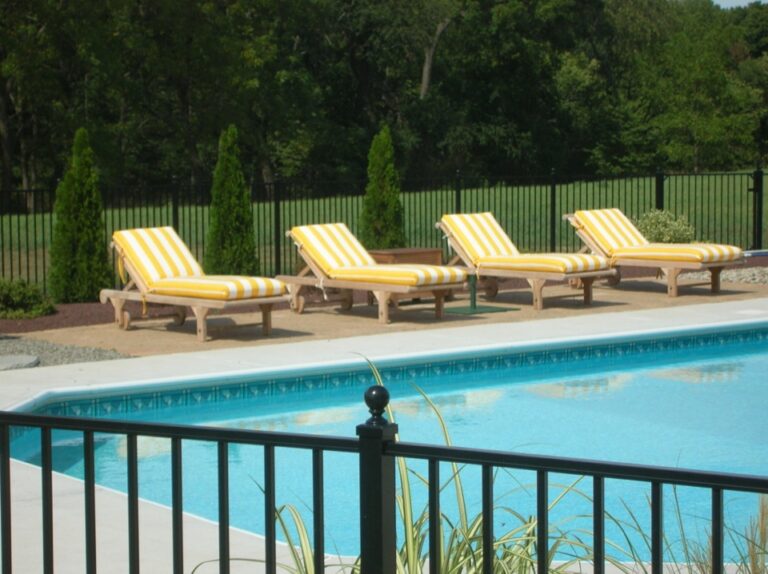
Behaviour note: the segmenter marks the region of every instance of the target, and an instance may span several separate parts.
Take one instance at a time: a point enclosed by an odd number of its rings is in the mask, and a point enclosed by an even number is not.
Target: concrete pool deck
[[[110,325],[34,333],[28,337],[56,342],[110,347],[126,352],[129,347],[155,351],[136,358],[50,367],[38,367],[0,373],[0,408],[7,409],[38,396],[68,388],[93,389],[100,387],[150,384],[179,378],[212,376],[223,373],[250,373],[312,365],[336,365],[340,363],[362,363],[361,354],[376,362],[395,356],[456,352],[493,347],[539,343],[545,345],[566,339],[577,340],[744,322],[768,321],[768,287],[725,284],[721,295],[711,296],[705,288],[696,288],[674,300],[658,292],[657,282],[648,281],[648,290],[598,289],[594,307],[583,307],[567,286],[544,291],[557,297],[538,315],[530,312],[524,295],[502,295],[494,305],[508,306],[507,312],[473,316],[449,315],[445,321],[435,321],[429,311],[410,308],[394,316],[391,325],[378,325],[369,308],[343,315],[330,308],[313,309],[299,317],[286,310],[274,313],[275,336],[267,340],[257,334],[260,326],[233,327],[230,323],[257,321],[252,314],[225,318],[227,329],[212,332],[215,339],[205,344],[197,343],[192,332],[167,329],[167,320],[152,321],[125,333]],[[36,467],[14,462],[12,469],[14,560],[15,572],[40,571],[40,472]],[[56,572],[83,572],[83,483],[57,474],[54,479],[54,527]],[[126,498],[123,494],[100,488],[97,494],[98,551],[99,572],[127,572]],[[171,572],[169,509],[150,503],[143,503],[140,509],[142,572]],[[185,514],[185,571],[217,555],[217,525]],[[263,541],[259,537],[232,529],[232,556],[263,557]],[[234,562],[232,573],[263,571],[260,564]],[[198,569],[199,574],[218,571],[218,564],[212,563]],[[279,562],[289,562],[285,547],[279,549]],[[450,305],[465,308],[467,299],[461,298]],[[368,417],[361,399],[360,423]]]

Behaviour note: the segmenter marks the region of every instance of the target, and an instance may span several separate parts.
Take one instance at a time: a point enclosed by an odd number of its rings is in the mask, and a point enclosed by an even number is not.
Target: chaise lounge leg
[[[433,294],[435,301],[435,315],[436,319],[442,319],[444,312],[444,307],[445,291],[434,291]]]
[[[673,297],[678,297],[678,278],[682,270],[680,269],[665,269],[664,271],[666,274],[668,283],[667,288],[668,292],[668,296]]]
[[[584,293],[583,292],[584,302],[585,305],[591,305],[593,300],[593,286],[594,278],[582,278],[581,281]]]
[[[118,327],[123,328],[123,308],[126,300],[110,297],[109,300],[113,306],[115,315],[115,322]]]
[[[389,310],[389,305],[391,297],[391,292],[373,291],[374,296],[378,302],[378,313],[379,323],[386,324],[390,323]]]
[[[710,268],[711,278],[711,293],[715,294],[720,292],[721,284],[720,280],[721,278],[721,272],[723,271],[723,267],[714,267]]]
[[[534,279],[529,281],[530,285],[531,284],[533,296],[533,306],[534,310],[538,311],[543,309],[543,297],[542,292],[546,281],[543,279]]]
[[[207,339],[207,316],[209,312],[209,308],[197,307],[192,307],[192,310],[197,320],[197,337],[200,342],[205,342]]]
[[[270,336],[272,329],[272,320],[271,313],[273,306],[272,304],[264,304],[259,306],[262,314],[262,328],[264,336]]]

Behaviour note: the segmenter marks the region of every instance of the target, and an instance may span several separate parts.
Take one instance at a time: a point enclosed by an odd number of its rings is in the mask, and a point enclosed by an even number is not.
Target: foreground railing
[[[396,502],[395,457],[428,461],[429,573],[440,573],[441,551],[440,462],[456,463],[480,467],[482,504],[482,573],[494,572],[494,469],[509,468],[536,472],[536,574],[547,574],[550,562],[548,489],[551,472],[592,477],[593,542],[592,561],[595,574],[605,572],[605,479],[616,479],[648,482],[651,486],[651,573],[662,574],[664,567],[664,530],[663,493],[666,486],[695,486],[711,490],[711,573],[720,574],[724,571],[724,490],[768,494],[768,478],[521,454],[396,442],[397,425],[389,423],[383,415],[390,396],[384,387],[374,385],[364,395],[372,416],[357,428],[358,439],[283,433],[42,416],[5,412],[0,413],[0,514],[2,574],[11,574],[13,565],[12,547],[11,434],[18,427],[40,428],[40,445],[43,573],[54,573],[54,517],[52,432],[57,429],[83,432],[84,489],[85,573],[94,574],[97,568],[94,432],[126,435],[129,573],[140,572],[138,450],[138,437],[163,437],[171,440],[172,539],[173,573],[185,572],[182,481],[182,440],[212,441],[217,447],[218,499],[218,567],[220,574],[230,573],[229,474],[229,444],[257,445],[263,447],[264,465],[263,488],[265,520],[265,572],[277,572],[275,447],[288,447],[312,451],[313,568],[317,573],[325,571],[323,459],[326,452],[358,453],[360,464],[359,488],[361,541],[359,571],[364,574],[396,572]]]

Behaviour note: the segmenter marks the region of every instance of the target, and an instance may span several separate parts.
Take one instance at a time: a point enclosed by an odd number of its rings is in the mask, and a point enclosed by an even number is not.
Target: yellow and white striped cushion
[[[650,243],[642,246],[628,247],[615,250],[613,257],[617,259],[657,260],[662,261],[704,263],[727,262],[739,260],[744,256],[741,249],[735,246],[727,245],[697,243],[687,244],[672,244]]]
[[[375,265],[375,261],[372,257],[343,223],[298,226],[291,229],[291,235],[300,247],[306,251],[325,273],[331,276],[333,271],[342,268]]]
[[[701,263],[726,262],[739,260],[744,256],[741,249],[731,245],[696,243],[678,244],[649,243],[631,222],[618,208],[580,211],[575,212],[576,220],[593,239],[605,254],[615,259],[620,258]]]
[[[229,301],[276,296],[286,293],[286,285],[280,281],[269,278],[237,276],[201,276],[199,277],[182,277],[161,279],[153,284],[148,291],[153,294]]]
[[[442,285],[454,283],[461,283],[467,280],[467,272],[460,268],[449,266],[440,266],[417,264],[376,264],[368,266],[348,267],[341,267],[334,270],[329,276],[334,279],[339,280],[409,286],[413,287]]]
[[[442,216],[442,221],[456,241],[470,258],[472,264],[477,266],[480,260],[487,257],[508,256],[517,256],[519,252],[511,240],[491,213],[457,214],[450,214]]]
[[[171,227],[159,227],[116,231],[113,235],[113,240],[122,250],[124,254],[147,287],[148,293],[160,295],[221,300],[225,301],[275,296],[286,293],[287,289],[284,283],[271,278],[236,276],[207,276],[182,240]]]
[[[603,253],[608,256],[612,256],[617,249],[645,245],[649,243],[636,227],[619,209],[613,208],[609,209],[587,210],[576,211],[574,215],[577,222],[594,241]]]
[[[604,257],[587,254],[524,254],[513,257],[501,256],[491,256],[482,258],[477,265],[478,269],[481,274],[483,270],[510,270],[524,272],[560,273],[564,274],[606,270],[610,267],[609,261]]]
[[[173,277],[192,277],[204,275],[202,269],[184,243],[171,227],[123,230],[114,232],[113,237],[114,242],[120,247],[141,277],[145,284],[150,285],[162,279]]]

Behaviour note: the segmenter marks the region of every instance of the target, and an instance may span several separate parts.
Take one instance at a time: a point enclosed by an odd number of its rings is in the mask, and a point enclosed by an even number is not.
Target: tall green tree
[[[231,125],[220,134],[218,158],[214,173],[211,193],[210,224],[206,240],[205,269],[208,274],[258,275],[259,263],[256,253],[250,197],[243,174],[239,154],[237,128]]]
[[[103,232],[102,204],[98,188],[98,172],[94,164],[93,151],[90,145],[88,133],[84,127],[76,131],[69,167],[56,191],[53,236],[51,247],[50,289],[53,299],[61,303],[93,301],[98,298],[99,290],[109,284],[111,274]]]
[[[397,248],[406,246],[403,216],[403,207],[400,201],[400,188],[398,175],[395,166],[393,144],[389,127],[385,125],[373,139],[368,156],[368,179],[360,224],[360,235],[362,243],[369,248]]]

